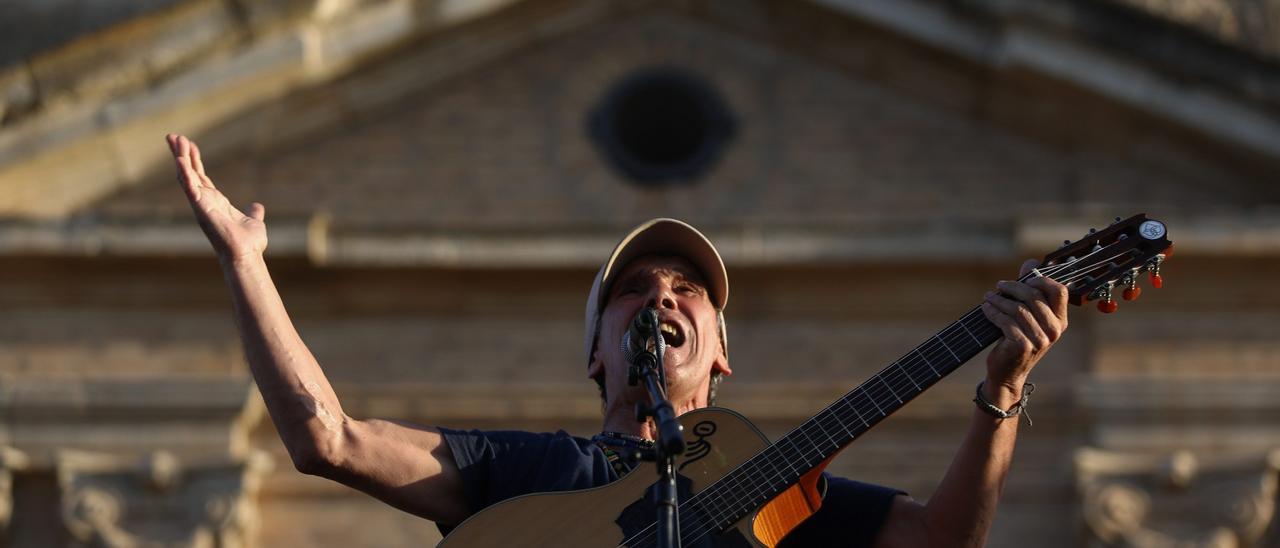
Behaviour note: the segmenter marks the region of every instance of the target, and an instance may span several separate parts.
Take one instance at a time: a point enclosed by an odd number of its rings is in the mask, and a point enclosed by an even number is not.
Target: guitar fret
[[[918,392],[923,390],[919,384],[919,383],[914,380],[906,369],[899,360],[894,363],[902,372],[915,387]]]
[[[938,341],[940,345],[949,352],[958,363],[962,363],[962,361],[951,349],[943,340],[936,335],[933,338]]]
[[[963,321],[960,321],[959,324],[970,336],[980,348],[984,345],[965,325]]]
[[[914,350],[914,351],[930,369],[935,375],[935,378],[941,378],[942,376],[933,366],[931,362],[920,352],[919,348]]]
[[[817,450],[818,446],[812,439],[807,432],[805,432],[803,427],[797,429],[797,431],[804,435],[805,438],[814,449]],[[807,453],[803,452],[800,454],[803,455]]]
[[[852,410],[859,420],[863,423],[866,428],[870,428],[870,424],[864,419],[859,411],[849,402],[847,398],[842,398],[838,401],[843,403],[848,408]],[[849,432],[851,438],[856,436],[851,432]]]
[[[902,399],[898,396],[891,386],[887,383],[882,375],[877,375],[877,377],[885,387],[889,389],[889,391],[899,403],[902,403]]]
[[[1000,336],[1002,335],[998,327],[997,327],[983,317],[979,320],[978,328],[986,333],[992,342]],[[982,346],[984,346],[990,343],[986,343]]]
[[[854,410],[855,414],[858,416],[859,420],[863,422],[864,426],[868,428],[871,426],[865,418],[857,407],[853,405],[851,401],[846,400],[847,402],[847,406]]]
[[[876,399],[872,398],[867,394],[865,389],[860,389],[862,395],[872,403],[880,413],[882,417],[887,415],[884,411],[875,400]]]
[[[793,440],[791,440],[789,436],[788,436],[779,441],[779,452],[783,451],[781,447],[781,442],[785,440],[791,445],[793,449],[796,449],[797,454],[793,456],[797,458],[800,454]],[[797,469],[796,469],[793,463],[795,459],[793,458],[784,458],[783,460],[792,468],[792,472],[798,474],[802,473]]]
[[[831,436],[829,432],[819,423],[815,423],[815,425],[828,439],[832,444],[833,448],[839,448],[840,444],[833,438]]]

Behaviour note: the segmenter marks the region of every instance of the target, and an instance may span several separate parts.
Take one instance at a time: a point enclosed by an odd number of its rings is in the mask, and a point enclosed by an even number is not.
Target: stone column
[[[9,546],[8,537],[8,531],[13,509],[12,481],[14,472],[24,469],[28,463],[27,457],[21,452],[11,447],[0,446],[0,548]]]

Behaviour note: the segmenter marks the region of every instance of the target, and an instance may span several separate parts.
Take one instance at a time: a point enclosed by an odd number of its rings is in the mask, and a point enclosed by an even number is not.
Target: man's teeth
[[[661,324],[660,329],[666,339],[667,338],[673,343],[678,343],[682,342],[681,338],[674,326],[667,324]]]

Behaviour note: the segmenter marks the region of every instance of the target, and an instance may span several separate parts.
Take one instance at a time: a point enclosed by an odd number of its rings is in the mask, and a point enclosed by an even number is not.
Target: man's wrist
[[[222,254],[218,255],[219,262],[223,269],[228,274],[247,271],[265,266],[265,259],[261,253],[237,254],[236,255]]]
[[[977,385],[974,400],[979,410],[1002,421],[1019,416],[1027,417],[1028,425],[1032,424],[1030,417],[1025,411],[1035,387],[1034,383],[1024,382],[1018,402],[1006,408],[1002,405],[990,400],[985,389],[987,382],[983,381]],[[1006,394],[1016,390],[1017,386],[1008,386],[996,391],[997,394]]]
[[[988,378],[983,384],[981,389],[985,398],[990,402],[1002,409],[1007,409],[1020,402],[1022,397],[1025,385],[1025,380],[1012,381],[1006,380],[996,380]]]

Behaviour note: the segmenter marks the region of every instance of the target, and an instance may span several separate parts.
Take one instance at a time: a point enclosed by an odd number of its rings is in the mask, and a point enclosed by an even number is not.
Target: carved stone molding
[[[1248,548],[1260,546],[1260,540],[1273,522],[1280,474],[1280,449],[1261,455],[1193,453],[1186,451],[1158,454],[1127,453],[1082,447],[1075,453],[1074,464],[1082,515],[1087,531],[1087,545],[1101,547],[1168,548]]]
[[[263,476],[270,468],[270,458],[264,453],[254,451],[248,457],[205,461],[181,461],[170,452],[158,451],[141,460],[113,455],[71,451],[62,451],[57,458],[57,472],[61,495],[62,520],[74,541],[86,546],[114,547],[165,546],[237,548],[252,546],[259,522],[257,495]]]
[[[29,457],[31,468],[53,469],[59,451],[70,449],[101,453],[135,456],[168,450],[180,458],[215,455],[231,459],[246,457],[250,448],[249,433],[264,414],[264,408],[250,380],[246,378],[131,378],[127,379],[40,377],[15,377],[0,388],[0,443],[20,449]]]

